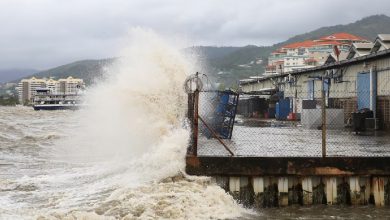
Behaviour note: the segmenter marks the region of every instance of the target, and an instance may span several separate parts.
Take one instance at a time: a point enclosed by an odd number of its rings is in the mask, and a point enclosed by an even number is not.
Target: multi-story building
[[[33,77],[29,79],[23,79],[21,80],[16,88],[17,92],[18,92],[19,100],[20,103],[25,104],[29,103],[34,96],[36,92],[35,93],[36,89],[41,88],[46,86],[46,80],[44,79],[38,79],[34,77]]]
[[[70,76],[68,78],[64,79],[59,79],[57,84],[57,88],[56,92],[58,93],[71,94],[76,94],[80,89],[84,87],[84,83],[82,79],[74,78]]]
[[[339,60],[331,54],[329,55],[325,65],[285,73],[266,76],[256,79],[248,79],[241,81],[240,87],[243,92],[250,94],[257,94],[272,104],[263,112],[275,113],[275,99],[286,101],[287,108],[290,113],[303,115],[304,109],[315,109],[320,107],[324,104],[330,109],[337,109],[341,111],[342,119],[335,120],[331,119],[332,123],[341,122],[343,130],[345,125],[350,126],[354,120],[352,114],[361,111],[371,110],[375,119],[374,126],[378,125],[384,129],[390,129],[390,34],[380,34],[373,43],[352,43],[348,53],[344,53],[345,60]],[[304,105],[304,101],[306,103],[311,102],[312,106]]]
[[[267,65],[265,75],[279,74],[296,70],[304,69],[313,67],[323,65],[330,54],[333,53],[336,48],[341,53],[347,53],[353,43],[369,43],[366,39],[347,33],[336,33],[331,35],[325,36],[315,40],[309,40],[301,42],[297,42],[285,45],[270,54],[268,66]]]
[[[47,80],[46,83],[46,88],[50,89],[51,92],[54,93],[58,90],[57,89],[58,81],[51,78]]]
[[[19,98],[19,102],[23,104],[30,104],[33,99],[36,93],[36,89],[46,88],[50,89],[51,93],[56,94],[60,93],[63,94],[77,94],[80,89],[83,89],[85,86],[83,79],[78,79],[70,76],[69,78],[56,80],[52,79],[39,79],[34,77],[27,79],[22,79],[18,84],[16,88]]]

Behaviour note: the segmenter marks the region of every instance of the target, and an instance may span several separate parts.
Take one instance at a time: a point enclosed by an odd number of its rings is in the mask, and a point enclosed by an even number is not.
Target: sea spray
[[[122,52],[119,61],[112,66],[108,81],[98,85],[90,91],[88,98],[90,108],[85,110],[88,129],[88,134],[91,130],[94,137],[93,151],[104,152],[105,159],[114,159],[121,162],[121,167],[128,165],[126,171],[120,174],[120,187],[116,189],[106,201],[94,210],[99,214],[120,217],[161,218],[175,218],[184,219],[237,217],[243,210],[223,190],[216,186],[211,186],[208,181],[191,181],[183,177],[178,181],[162,182],[158,180],[183,173],[185,164],[184,159],[188,142],[189,132],[183,125],[186,109],[186,95],[183,90],[183,83],[188,75],[193,73],[195,69],[191,64],[196,63],[192,60],[186,60],[180,50],[170,45],[150,30],[134,29],[131,34],[130,47],[125,48]]]
[[[194,60],[188,60],[178,49],[170,45],[150,30],[135,29],[131,32],[129,44],[121,53],[118,61],[109,67],[105,80],[90,89],[86,97],[88,107],[72,114],[66,113],[55,129],[62,132],[60,139],[48,139],[49,143],[41,144],[41,140],[34,137],[41,150],[37,168],[32,168],[37,174],[26,176],[6,182],[4,188],[8,186],[30,186],[31,191],[24,192],[13,190],[5,197],[4,204],[9,204],[3,211],[11,216],[26,218],[55,219],[114,219],[118,218],[129,219],[210,219],[237,218],[246,211],[234,201],[232,197],[206,177],[189,177],[184,174],[186,149],[188,144],[189,132],[185,127],[186,95],[183,90],[183,83],[187,75],[195,72]]]

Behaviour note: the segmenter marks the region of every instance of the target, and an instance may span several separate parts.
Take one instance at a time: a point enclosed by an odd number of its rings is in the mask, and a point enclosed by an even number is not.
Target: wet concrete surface
[[[235,154],[235,156],[251,156],[274,157],[283,157],[322,156],[322,131],[317,129],[308,129],[300,126],[299,122],[284,122],[272,120],[243,120],[239,119],[235,125],[233,131],[233,135],[231,140],[223,140],[226,144]],[[360,156],[364,157],[381,156],[390,156],[390,131],[370,131],[357,134],[349,128],[339,130],[328,130],[326,139],[327,143],[327,156]],[[217,140],[200,135],[198,147],[198,155],[203,156],[228,156],[229,154]]]

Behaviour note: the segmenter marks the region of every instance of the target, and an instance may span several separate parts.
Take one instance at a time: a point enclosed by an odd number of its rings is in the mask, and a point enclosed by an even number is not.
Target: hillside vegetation
[[[272,51],[281,46],[293,42],[302,41],[310,39],[314,39],[337,32],[346,32],[366,38],[373,41],[378,34],[383,33],[390,33],[390,17],[383,15],[376,15],[367,17],[350,24],[325,27],[320,28],[307,33],[294,36],[283,42],[270,46],[256,46],[252,45],[243,47],[227,47],[197,46],[184,49],[184,52],[191,53],[196,53],[200,55],[202,61],[208,68],[210,77],[227,86],[231,86],[237,83],[239,79],[247,78],[250,76],[257,76],[262,74],[267,63],[267,58]],[[34,74],[33,75],[40,77],[54,77],[59,78],[71,75],[75,77],[84,78],[87,84],[91,84],[94,78],[99,77],[104,73],[103,67],[113,62],[114,58],[109,59],[95,60],[88,60],[80,61],[58,67]]]

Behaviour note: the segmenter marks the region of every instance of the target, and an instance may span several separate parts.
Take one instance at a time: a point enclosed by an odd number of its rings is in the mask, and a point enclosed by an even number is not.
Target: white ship
[[[46,88],[38,88],[40,89],[36,89],[36,93],[33,100],[33,106],[34,110],[54,110],[71,109],[73,110],[78,109],[82,106],[81,101],[81,95],[79,94],[68,94],[52,93],[50,89]]]

